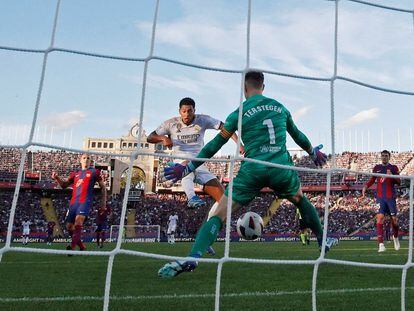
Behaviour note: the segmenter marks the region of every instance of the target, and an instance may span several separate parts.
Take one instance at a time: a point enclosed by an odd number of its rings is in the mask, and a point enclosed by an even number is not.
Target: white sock
[[[190,200],[194,195],[195,197],[194,184],[194,179],[195,177],[193,172],[182,179],[181,184],[183,189],[186,194],[187,198],[187,200]]]
[[[175,243],[175,238],[173,233],[171,236],[171,243]]]
[[[218,202],[215,202],[211,208],[208,214],[207,222],[212,216],[214,216],[216,211],[218,207]]]

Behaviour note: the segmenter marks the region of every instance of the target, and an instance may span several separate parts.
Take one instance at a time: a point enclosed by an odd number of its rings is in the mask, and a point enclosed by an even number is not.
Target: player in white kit
[[[189,98],[183,98],[179,104],[179,112],[180,116],[172,118],[164,122],[154,131],[148,136],[147,141],[150,143],[161,143],[166,147],[172,147],[173,154],[177,156],[190,156],[195,157],[204,145],[204,134],[207,129],[211,129],[220,130],[223,125],[221,121],[213,118],[207,115],[195,114],[195,103],[193,99]],[[183,178],[181,182],[184,191],[187,197],[189,207],[196,208],[207,205],[195,194],[194,181],[204,186],[204,191],[211,196],[218,202],[223,194],[224,190],[222,186],[215,176],[209,172],[205,166],[201,165],[192,173]],[[233,135],[232,139],[237,142],[237,135]],[[181,163],[181,160],[176,161]]]
[[[30,227],[31,223],[29,220],[26,220],[22,222],[23,232],[22,243],[25,245],[27,245],[29,240],[30,231]]]
[[[168,241],[169,244],[174,244],[175,242],[175,233],[177,226],[178,219],[178,215],[176,214],[169,216],[167,233]]]
[[[148,143],[162,143],[164,147],[172,148],[174,155],[190,156],[195,157],[204,145],[204,134],[207,129],[211,129],[220,130],[223,126],[222,122],[207,115],[195,114],[195,101],[191,98],[186,97],[181,100],[179,104],[179,112],[180,116],[172,118],[164,122],[146,138]],[[206,202],[200,199],[195,193],[194,186],[194,182],[203,185],[204,192],[208,194],[218,203],[224,193],[224,188],[215,176],[209,172],[205,166],[201,165],[193,172],[182,179],[181,182],[184,192],[186,193],[189,208],[196,208],[206,206]],[[210,217],[218,204],[214,204],[209,213]],[[207,252],[213,256],[216,252],[210,247]],[[238,136],[234,133],[231,138],[237,143]],[[244,148],[241,144],[240,152],[244,154]],[[177,162],[183,162],[178,159]]]

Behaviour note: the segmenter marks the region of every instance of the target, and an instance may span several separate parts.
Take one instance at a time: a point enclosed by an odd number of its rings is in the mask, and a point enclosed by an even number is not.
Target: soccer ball
[[[240,217],[237,222],[237,231],[240,237],[241,237],[246,240],[254,240],[261,236],[263,229],[263,221],[261,217],[261,216],[256,213],[252,212],[247,212]]]

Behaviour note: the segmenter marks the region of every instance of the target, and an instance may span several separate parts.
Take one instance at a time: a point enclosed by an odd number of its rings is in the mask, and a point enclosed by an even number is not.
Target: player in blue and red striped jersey
[[[56,180],[61,187],[65,188],[69,186],[73,186],[72,197],[70,201],[69,208],[66,214],[67,229],[72,239],[71,245],[66,246],[68,250],[75,250],[77,245],[82,251],[86,248],[82,241],[82,234],[83,224],[86,218],[88,217],[90,208],[93,202],[93,191],[95,183],[98,183],[101,189],[102,196],[100,210],[106,209],[107,194],[105,185],[101,177],[99,170],[91,167],[91,160],[89,154],[82,154],[80,158],[81,169],[75,172],[71,172],[69,177],[66,181],[61,179],[56,172],[52,172],[52,178]]]
[[[379,208],[377,215],[377,235],[379,246],[378,252],[384,252],[386,249],[384,245],[384,231],[383,227],[384,219],[384,215],[390,215],[391,221],[391,225],[393,229],[393,238],[395,251],[400,249],[400,245],[398,237],[397,209],[396,200],[396,192],[395,185],[399,185],[402,181],[398,178],[388,178],[372,176],[363,188],[362,191],[362,196],[364,197],[367,189],[368,189],[377,181],[376,193],[376,197]],[[397,166],[389,163],[391,155],[389,151],[385,150],[381,152],[381,158],[382,164],[375,165],[372,172],[377,173],[393,175],[399,175],[399,170]]]
[[[104,209],[100,209],[98,212],[96,219],[97,228],[95,231],[96,235],[96,239],[97,245],[99,248],[103,248],[103,244],[105,240],[105,235],[108,225],[108,218],[111,214],[111,210],[109,206],[108,206]]]

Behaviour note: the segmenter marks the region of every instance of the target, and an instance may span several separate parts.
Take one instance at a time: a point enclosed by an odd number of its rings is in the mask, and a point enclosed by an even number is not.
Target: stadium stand
[[[194,237],[198,228],[205,218],[207,210],[203,209],[193,210],[188,209],[186,200],[184,195],[178,192],[160,193],[147,194],[135,202],[128,202],[129,216],[127,220],[127,224],[148,225],[161,225],[162,231],[166,229],[167,220],[170,214],[177,213],[179,220],[177,237]],[[329,228],[331,232],[346,235],[361,230],[374,231],[374,223],[369,221],[375,216],[376,207],[373,197],[361,199],[359,190],[362,184],[367,180],[367,175],[355,176],[354,183],[360,186],[352,191],[335,191],[330,198],[330,207]],[[295,210],[292,204],[285,200],[281,201],[279,208],[267,210],[276,197],[270,192],[265,192],[248,206],[233,213],[232,222],[234,229],[237,218],[246,211],[251,210],[260,214],[268,222],[264,232],[273,233],[294,233],[298,230],[295,218]],[[41,173],[42,180],[49,180],[52,171],[56,171],[63,176],[67,176],[70,171],[78,168],[78,160],[79,154],[60,151],[33,151],[28,154],[24,170]],[[32,231],[46,231],[47,220],[41,206],[41,200],[45,198],[45,193],[40,189],[21,189],[17,207],[13,231],[20,232],[21,222],[27,218],[32,221]],[[337,156],[337,167],[363,171],[370,171],[375,164],[380,162],[379,153],[359,153],[345,152]],[[11,182],[16,180],[20,156],[20,150],[12,148],[1,148],[0,182]],[[70,190],[63,191],[55,189],[46,194],[52,204],[57,216],[58,221],[62,228],[65,236],[64,219],[70,197]],[[14,191],[4,188],[0,188],[0,230],[3,235],[7,228],[8,219]],[[405,152],[398,153],[392,152],[391,161],[399,167],[402,175],[414,174],[414,162],[413,153]],[[397,201],[400,209],[400,226],[402,231],[408,231],[408,198],[403,189]],[[108,202],[113,212],[110,222],[115,225],[119,223],[123,198],[122,194],[109,196]],[[229,176],[230,166],[225,162],[207,162],[207,166],[221,181],[226,182]],[[300,172],[300,177],[303,185],[313,186],[326,184],[326,176],[317,173]],[[322,215],[325,202],[325,194],[320,192],[309,193],[311,200],[317,207]],[[91,214],[84,227],[93,229],[95,221],[97,207],[99,203],[99,195],[96,195]],[[295,166],[314,167],[313,162],[307,156],[299,158],[294,157]],[[333,178],[333,185],[340,185],[348,182],[343,174],[335,174]],[[109,161],[108,157],[98,156],[95,161],[104,163]],[[164,158],[159,161],[160,170],[170,159]],[[210,207],[213,201],[209,198],[205,198]],[[240,167],[239,162],[235,167],[235,175]],[[324,168],[330,168],[328,163]]]
[[[380,153],[361,153],[345,152],[336,156],[337,168],[352,169],[350,170],[371,172],[374,165],[380,163]],[[414,170],[414,164],[413,153],[409,152],[392,152],[391,162],[399,167],[401,174],[406,175],[413,174]],[[211,172],[217,176],[219,180],[224,181],[229,178],[230,170],[229,163],[223,162],[206,162],[205,164]],[[312,172],[298,172],[303,185],[326,185],[326,175]],[[305,156],[298,158],[294,156],[293,159],[296,166],[311,168],[316,168],[312,160],[307,156]],[[337,173],[332,175],[332,185],[338,185],[346,183],[345,176],[344,174]],[[360,174],[359,176],[355,176],[355,184],[363,184],[370,178],[366,175]],[[164,167],[170,159],[164,158],[160,163],[160,168]],[[239,161],[235,166],[234,173],[236,176],[240,166]],[[328,170],[331,166],[330,161],[328,161],[323,168]],[[227,157],[217,157],[220,158],[229,158]],[[332,159],[329,155],[329,160]],[[161,185],[160,181],[158,184]]]
[[[51,171],[57,171],[60,175],[65,176],[74,170],[78,168],[78,160],[79,154],[62,151],[34,151],[29,153],[24,167],[25,171],[40,172],[43,180],[50,180]],[[379,153],[361,153],[345,152],[336,156],[337,167],[342,168],[370,172],[375,164],[380,163],[380,157]],[[0,166],[0,181],[12,181],[17,179],[17,173],[20,161],[20,150],[13,148],[0,148],[0,155],[2,159]],[[399,167],[401,174],[408,175],[414,173],[414,164],[413,153],[409,152],[392,152],[391,162]],[[206,165],[212,173],[222,180],[229,178],[230,168],[228,162],[207,162]],[[303,185],[326,185],[326,176],[322,174],[306,172],[300,172],[301,181]],[[292,157],[296,166],[311,168],[316,168],[308,155],[300,158]],[[333,176],[332,184],[337,185],[343,183],[344,174],[337,174]],[[95,156],[95,162],[100,163],[109,163],[110,157],[106,156]],[[166,158],[160,158],[159,163],[159,169],[161,169],[172,159]],[[369,178],[365,175],[361,175],[357,177],[357,184],[363,183]],[[240,165],[239,161],[235,166],[234,171],[236,175]],[[330,162],[328,161],[324,168],[330,168]],[[226,156],[216,158],[220,159],[229,158]],[[157,183],[161,186],[161,182]]]
[[[198,228],[205,218],[207,210],[203,209],[190,210],[187,206],[185,196],[181,194],[149,194],[138,201],[129,203],[128,208],[135,217],[135,225],[160,225],[165,232],[168,218],[172,213],[177,213],[179,220],[177,236],[183,238],[194,237]],[[358,230],[375,216],[376,208],[375,201],[371,196],[361,200],[360,192],[356,191],[345,194],[337,192],[330,197],[330,207],[329,226],[330,232],[343,235],[347,235]],[[33,192],[23,190],[18,204],[14,226],[14,231],[19,232],[22,221],[28,218],[33,222],[32,231],[44,232],[47,222],[40,206],[41,195]],[[295,219],[295,207],[289,202],[284,199],[276,212],[272,213],[264,232],[268,233],[285,234],[297,232],[298,228]],[[268,207],[276,197],[271,193],[264,193],[258,197],[248,206],[233,212],[232,223],[232,230],[235,231],[235,225],[239,216],[245,212],[251,210],[256,212],[264,218],[268,216]],[[69,193],[57,193],[52,195],[53,206],[56,210],[60,224],[64,224],[64,219],[70,196]],[[1,201],[0,216],[1,232],[5,232],[7,228],[8,216],[8,210],[11,205],[13,193],[1,191],[0,195]],[[402,231],[408,231],[408,199],[405,195],[398,198],[397,202],[400,212],[399,220]],[[108,204],[112,207],[113,215],[109,223],[119,224],[123,196],[110,196]],[[325,195],[317,193],[309,193],[308,195],[319,211],[322,216],[325,200]],[[91,214],[84,226],[90,230],[94,227],[96,212],[99,203],[98,196],[94,203]],[[363,230],[365,231],[375,231],[374,224]],[[210,198],[206,198],[209,204],[213,203]],[[129,219],[128,224],[133,224]]]

